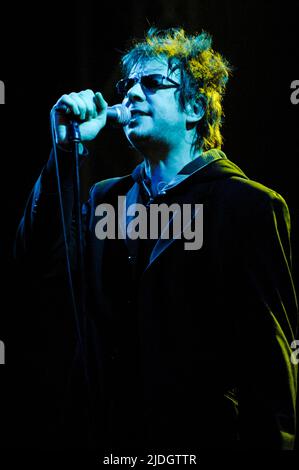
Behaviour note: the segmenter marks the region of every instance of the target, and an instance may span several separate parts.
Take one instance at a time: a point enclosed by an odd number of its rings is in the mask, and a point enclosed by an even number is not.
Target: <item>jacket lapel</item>
[[[203,204],[193,204],[191,211],[191,216],[186,221],[181,211],[176,211],[170,219],[168,224],[163,228],[161,235],[154,246],[150,256],[149,262],[146,268],[146,270],[150,267],[153,262],[173,243],[178,239],[182,239],[188,243],[184,235],[196,217],[199,221],[199,225],[201,234],[202,237],[203,231]],[[176,232],[174,229],[173,236],[168,238],[163,237],[165,233],[168,233],[172,230],[175,217],[180,218],[182,227],[180,231]]]

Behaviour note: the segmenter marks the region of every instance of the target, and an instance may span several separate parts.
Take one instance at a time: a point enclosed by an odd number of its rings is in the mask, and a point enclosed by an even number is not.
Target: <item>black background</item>
[[[143,37],[150,24],[162,27],[181,25],[191,32],[199,32],[203,29],[212,34],[214,47],[228,59],[235,68],[225,99],[224,152],[250,177],[278,191],[287,201],[292,219],[293,254],[296,288],[298,284],[298,199],[297,178],[299,107],[290,103],[291,82],[299,78],[299,2],[294,0],[279,1],[177,0],[168,1],[144,0],[115,3],[86,0],[82,2],[45,2],[37,4],[10,5],[2,13],[0,79],[5,82],[6,103],[0,107],[1,129],[1,262],[2,278],[0,338],[6,344],[6,365],[0,367],[0,409],[3,426],[0,447],[47,448],[63,447],[68,440],[66,436],[61,437],[59,427],[59,412],[73,345],[72,319],[59,310],[55,298],[51,306],[36,302],[24,279],[16,271],[12,256],[12,247],[16,229],[30,191],[48,157],[51,146],[49,127],[49,110],[62,94],[89,88],[102,91],[109,104],[115,104],[118,100],[113,86],[120,77],[119,66],[120,53],[128,47],[130,39]],[[82,177],[84,196],[93,182],[112,176],[128,174],[136,165],[137,157],[129,147],[121,131],[107,127],[90,147],[93,157],[85,166]]]

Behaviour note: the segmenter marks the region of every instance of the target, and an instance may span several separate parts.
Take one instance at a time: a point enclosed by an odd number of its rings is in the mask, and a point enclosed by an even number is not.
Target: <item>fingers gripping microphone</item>
[[[122,126],[126,126],[129,122],[131,118],[131,113],[128,108],[120,104],[115,105],[107,108],[107,119],[115,124]],[[66,114],[72,114],[72,112],[70,108],[65,104],[61,104],[57,106],[55,106],[55,110]]]

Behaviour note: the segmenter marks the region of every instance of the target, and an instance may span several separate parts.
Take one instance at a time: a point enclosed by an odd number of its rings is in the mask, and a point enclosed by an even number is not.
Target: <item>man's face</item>
[[[124,131],[129,141],[139,150],[144,153],[151,148],[172,149],[176,147],[182,139],[186,137],[186,113],[180,109],[178,91],[176,87],[161,89],[154,91],[147,90],[141,83],[135,83],[128,91],[126,96],[123,100],[123,104],[131,110],[132,118],[128,125],[124,127]],[[151,59],[143,63],[136,64],[129,74],[129,78],[133,78],[140,75],[159,74],[169,77],[177,83],[180,83],[179,71],[169,74],[167,60],[159,59]],[[165,85],[173,85],[170,81],[164,80]]]

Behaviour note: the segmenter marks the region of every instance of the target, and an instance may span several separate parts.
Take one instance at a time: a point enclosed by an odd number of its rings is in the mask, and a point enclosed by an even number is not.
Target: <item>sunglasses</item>
[[[140,83],[143,89],[153,93],[160,89],[174,88],[179,88],[181,84],[179,84],[170,78],[166,76],[159,74],[151,74],[147,75],[138,75],[134,77],[130,78],[121,79],[116,85],[117,91],[122,98],[126,96],[129,90],[138,83]],[[171,83],[164,83],[164,79]]]

